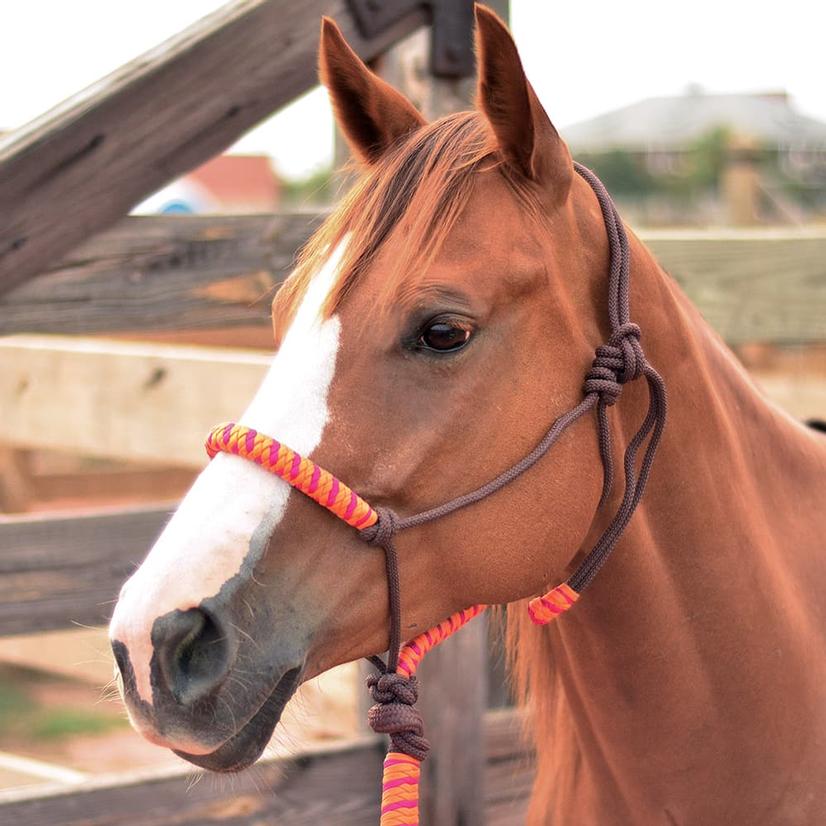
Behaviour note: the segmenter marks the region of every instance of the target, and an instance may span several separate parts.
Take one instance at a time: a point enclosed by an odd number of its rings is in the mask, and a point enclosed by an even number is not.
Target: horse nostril
[[[155,621],[152,632],[152,639],[160,670],[160,674],[171,694],[180,704],[190,705],[216,691],[224,681],[231,665],[230,646],[228,637],[217,618],[209,612],[196,608],[185,611],[175,611]]]

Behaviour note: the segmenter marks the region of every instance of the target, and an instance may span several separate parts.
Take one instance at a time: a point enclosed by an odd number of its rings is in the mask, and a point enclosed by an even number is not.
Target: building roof
[[[219,155],[154,193],[135,207],[133,214],[207,214],[258,213],[272,211],[278,207],[280,195],[280,182],[273,168],[269,157],[262,155]]]
[[[191,172],[186,177],[200,186],[218,203],[230,206],[270,209],[276,208],[279,198],[279,181],[274,171],[269,157],[262,155],[233,155],[223,154],[213,158]]]
[[[826,124],[801,114],[794,109],[785,93],[749,94],[708,94],[696,91],[690,91],[683,96],[649,98],[636,103],[572,125],[560,131],[574,152],[596,152],[618,149],[633,151],[672,150],[683,149],[698,138],[717,128],[724,127],[737,136],[753,139],[758,145],[773,147],[826,149]]]

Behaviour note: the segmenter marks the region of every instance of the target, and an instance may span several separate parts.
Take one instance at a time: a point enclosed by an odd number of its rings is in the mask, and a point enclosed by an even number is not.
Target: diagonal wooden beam
[[[87,237],[111,224],[161,186],[225,149],[252,126],[317,83],[315,65],[320,15],[333,15],[356,50],[369,60],[426,21],[426,10],[415,6],[369,40],[360,35],[345,0],[235,0],[0,142],[0,294],[42,271]]]

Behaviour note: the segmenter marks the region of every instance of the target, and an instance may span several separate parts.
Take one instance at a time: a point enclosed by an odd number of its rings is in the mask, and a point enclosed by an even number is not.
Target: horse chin
[[[176,755],[199,767],[215,772],[229,773],[242,771],[250,766],[260,757],[271,737],[286,704],[295,691],[300,681],[301,668],[294,668],[285,673],[272,692],[252,718],[234,735],[216,750],[206,754],[191,754],[183,751],[173,750]]]

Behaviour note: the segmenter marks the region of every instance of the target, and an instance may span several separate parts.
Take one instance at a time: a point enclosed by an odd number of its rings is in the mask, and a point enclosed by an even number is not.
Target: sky
[[[591,0],[511,0],[511,23],[526,71],[553,122],[564,132],[564,126],[651,96],[680,94],[692,85],[710,92],[787,91],[801,112],[826,121],[826,78],[823,37],[826,26],[826,4],[821,0],[788,0],[769,2],[730,0],[695,0],[677,3],[666,0],[625,0],[621,3]],[[13,130],[222,5],[220,0],[0,0],[0,128]],[[298,178],[330,162],[333,130],[330,110],[323,90],[316,89],[240,139],[235,151],[270,153],[280,174]]]

